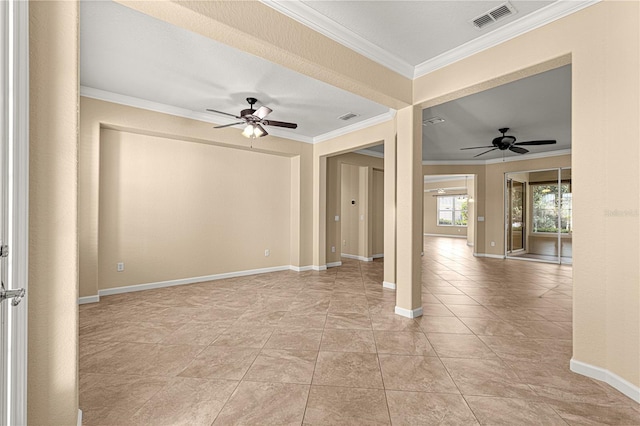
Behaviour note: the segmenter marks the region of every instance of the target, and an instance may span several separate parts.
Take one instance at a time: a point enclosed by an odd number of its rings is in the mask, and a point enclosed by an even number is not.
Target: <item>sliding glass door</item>
[[[572,203],[571,172],[569,168],[506,173],[505,177],[505,220],[505,253],[508,258],[513,258],[560,263],[571,263],[572,257]]]

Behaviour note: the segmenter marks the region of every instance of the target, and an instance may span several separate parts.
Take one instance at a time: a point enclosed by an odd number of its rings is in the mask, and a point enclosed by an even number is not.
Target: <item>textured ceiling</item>
[[[246,107],[245,98],[251,96],[273,109],[270,119],[299,123],[298,130],[267,128],[272,135],[308,142],[317,142],[342,133],[389,119],[395,113],[384,106],[207,38],[108,1],[81,1],[80,77],[83,95],[141,107],[149,107],[220,124],[232,123],[228,116],[206,113],[205,109],[210,108],[235,114]],[[411,74],[431,61],[468,54],[470,45],[484,46],[488,40],[494,43],[526,30],[525,22],[539,23],[540,15],[548,19],[550,7],[582,4],[586,2],[511,1],[518,13],[478,31],[467,21],[503,3],[494,1],[310,1],[299,2],[262,0],[266,4],[291,16],[292,7],[296,13],[294,18],[327,35],[347,46],[387,66],[384,59],[399,63]],[[556,138],[561,143],[551,149],[566,148],[570,142],[570,77],[566,77],[557,87],[533,77],[526,89],[518,89],[521,81],[481,94],[482,100],[458,100],[425,111],[425,116],[446,115],[446,122],[431,129],[424,127],[425,160],[469,159],[471,151],[458,151],[461,146],[484,145],[497,135],[497,127],[511,127],[517,139]],[[337,117],[350,112],[359,115],[350,121],[341,121]],[[558,111],[567,105],[568,111]]]

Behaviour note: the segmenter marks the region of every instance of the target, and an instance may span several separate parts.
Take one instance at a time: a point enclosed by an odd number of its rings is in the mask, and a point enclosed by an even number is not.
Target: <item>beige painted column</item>
[[[326,270],[326,197],[326,189],[327,181],[326,177],[327,165],[327,158],[322,156],[314,158],[313,171],[313,270]]]
[[[421,285],[421,255],[423,238],[422,231],[423,178],[422,165],[422,127],[421,122],[422,112],[420,106],[413,106],[399,110],[396,118],[397,128],[397,213],[397,288],[395,313],[410,318],[422,316]]]
[[[78,88],[78,3],[67,1],[30,1],[29,6],[29,104],[29,199],[28,342],[27,420],[30,425],[77,425],[78,409],[78,369],[77,365],[78,323],[78,273],[77,192]]]
[[[384,139],[384,269],[383,288],[396,289],[396,136],[393,134]]]

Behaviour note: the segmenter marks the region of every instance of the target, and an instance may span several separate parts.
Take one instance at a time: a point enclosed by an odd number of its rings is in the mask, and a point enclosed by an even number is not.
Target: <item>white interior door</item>
[[[28,194],[28,53],[28,2],[18,1],[2,1],[0,5],[0,89],[1,93],[0,116],[0,307],[0,425],[26,425],[27,311],[25,292],[27,288]]]

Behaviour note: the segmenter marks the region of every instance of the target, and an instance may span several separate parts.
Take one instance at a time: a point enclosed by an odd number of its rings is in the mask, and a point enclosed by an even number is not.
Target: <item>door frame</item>
[[[26,295],[18,306],[11,306],[10,302],[4,304],[8,312],[7,326],[8,364],[5,387],[0,394],[7,396],[6,413],[2,413],[1,424],[27,424],[27,366],[28,244],[29,142],[29,4],[25,1],[7,1],[0,4],[0,10],[2,45],[0,49],[0,61],[3,91],[8,95],[3,97],[2,139],[6,155],[6,174],[7,234],[3,243],[9,245],[9,254],[7,258],[7,280],[5,284],[8,289],[23,288],[27,291]]]

